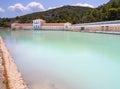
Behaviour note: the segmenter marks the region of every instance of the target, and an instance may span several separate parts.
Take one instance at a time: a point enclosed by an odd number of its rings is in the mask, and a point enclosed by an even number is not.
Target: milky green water
[[[18,67],[22,74],[24,79],[28,85],[30,89],[120,89],[120,35],[97,34],[93,33],[82,33],[76,32],[54,31],[11,31],[13,32],[7,31],[0,31],[1,36],[3,37],[5,42],[13,57]]]

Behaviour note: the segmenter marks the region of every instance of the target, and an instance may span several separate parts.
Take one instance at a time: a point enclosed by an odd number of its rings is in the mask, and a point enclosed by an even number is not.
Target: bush
[[[16,30],[16,28],[12,28],[12,30]]]

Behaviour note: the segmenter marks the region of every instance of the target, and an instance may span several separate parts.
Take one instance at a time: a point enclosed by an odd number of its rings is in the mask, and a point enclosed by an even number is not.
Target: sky
[[[55,8],[65,6],[63,5],[79,6],[90,7],[94,8],[99,6],[100,5],[107,3],[110,0],[0,0],[0,16],[1,18],[5,17],[10,18],[23,15],[36,12],[40,12]]]

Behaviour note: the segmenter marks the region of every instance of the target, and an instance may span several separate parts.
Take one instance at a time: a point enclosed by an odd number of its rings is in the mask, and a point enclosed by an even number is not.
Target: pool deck
[[[4,68],[2,64],[2,52],[0,48],[0,89],[6,89],[6,86],[4,82],[5,81],[4,74]]]
[[[5,44],[1,37],[0,38],[0,89],[28,89],[28,87],[24,80],[23,80],[22,76],[17,67],[15,63],[14,62],[14,61],[9,51],[5,45]]]

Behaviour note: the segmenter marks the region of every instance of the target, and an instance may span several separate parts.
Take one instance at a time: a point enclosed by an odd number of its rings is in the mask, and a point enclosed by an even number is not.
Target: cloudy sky
[[[30,13],[41,11],[45,11],[49,9],[54,9],[52,8],[60,7],[65,5],[80,6],[84,6],[91,7],[93,8],[108,2],[110,0],[0,0],[0,17],[14,17],[19,16]]]

